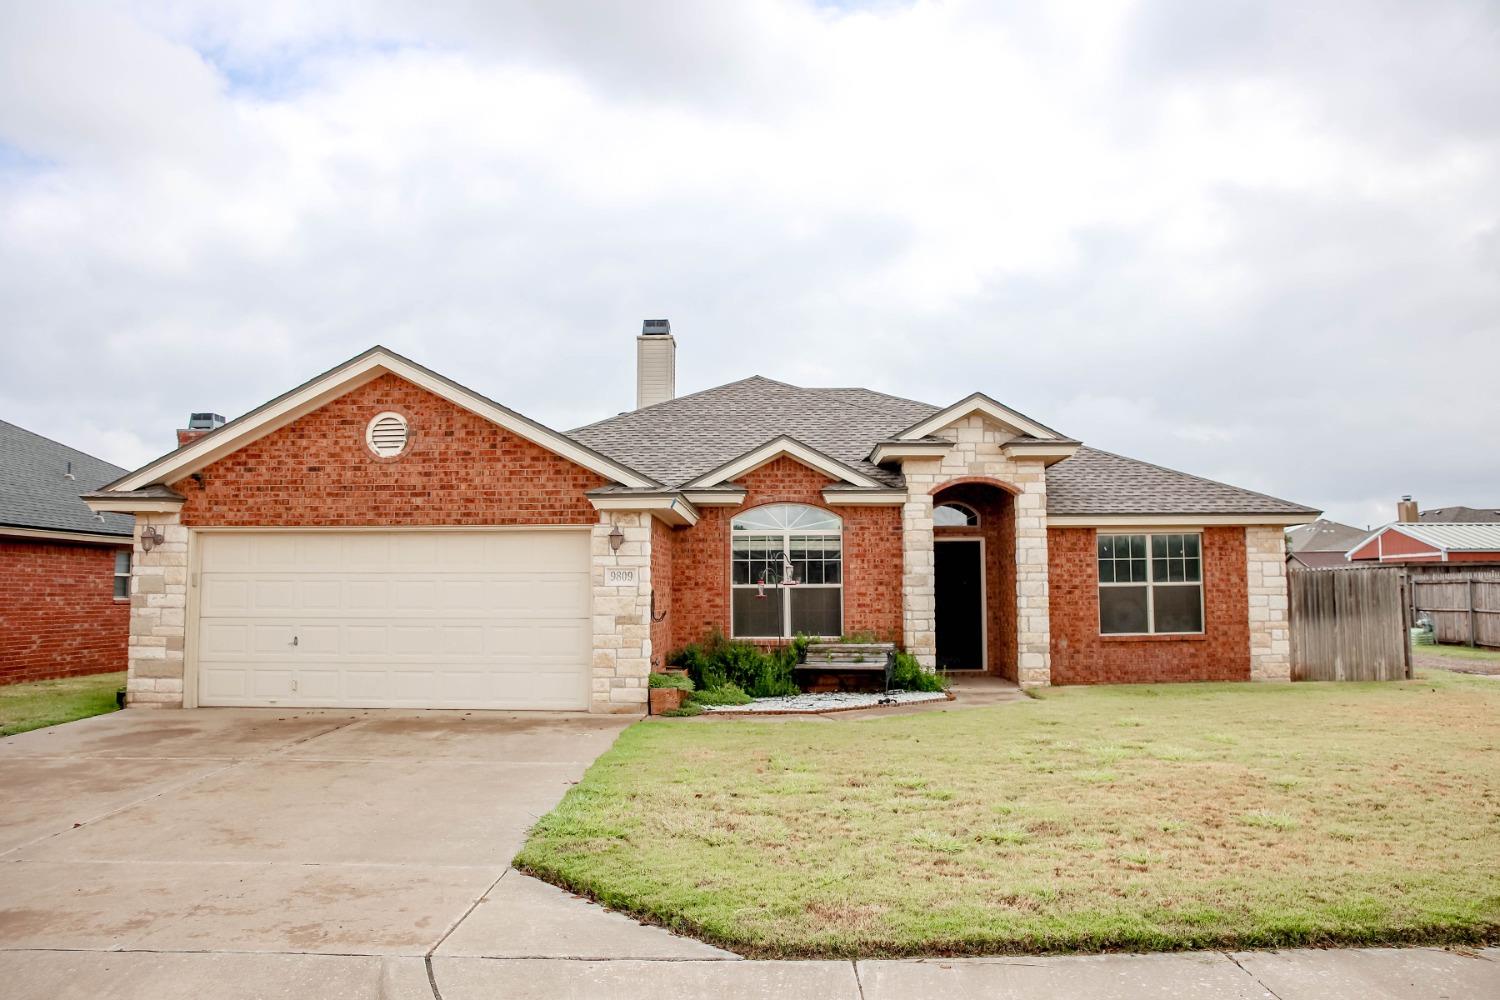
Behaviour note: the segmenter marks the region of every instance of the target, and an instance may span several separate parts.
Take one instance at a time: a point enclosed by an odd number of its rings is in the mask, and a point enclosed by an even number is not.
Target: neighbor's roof
[[[0,526],[112,536],[131,536],[134,522],[130,515],[104,514],[102,522],[79,497],[123,475],[124,469],[9,423],[0,420]],[[73,478],[66,477],[71,461]]]
[[[1337,553],[1341,556],[1369,535],[1369,529],[1362,529],[1324,519],[1320,519],[1309,524],[1296,527],[1287,531],[1287,548],[1290,553]]]
[[[1290,553],[1290,559],[1308,568],[1316,569],[1339,568],[1350,567],[1357,564],[1351,563],[1344,552],[1340,551],[1299,551]]]
[[[1424,523],[1462,523],[1471,524],[1500,522],[1500,509],[1486,509],[1463,506],[1456,506],[1423,511],[1419,512],[1419,522]]]
[[[888,486],[901,485],[900,473],[867,461],[874,445],[939,410],[932,405],[860,388],[801,388],[755,375],[746,379],[635,410],[568,432],[573,439],[665,484],[678,487],[736,459],[778,437],[788,436]]]
[[[1366,536],[1370,539],[1383,532],[1394,530],[1439,549],[1450,551],[1500,551],[1500,523],[1408,523],[1396,522]]]
[[[671,487],[679,487],[783,435],[793,438],[893,488],[904,484],[899,470],[867,461],[873,447],[941,410],[938,406],[860,388],[803,388],[757,376],[612,417],[569,432],[574,439]],[[1047,469],[1048,514],[1069,515],[1194,514],[1317,514],[1304,506],[1087,447],[1080,447],[1076,454]]]

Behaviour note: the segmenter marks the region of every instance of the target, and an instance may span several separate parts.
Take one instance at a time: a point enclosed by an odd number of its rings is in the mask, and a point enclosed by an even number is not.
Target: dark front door
[[[939,541],[934,544],[935,571],[936,660],[938,668],[948,670],[983,670],[984,609],[982,547],[979,539]]]

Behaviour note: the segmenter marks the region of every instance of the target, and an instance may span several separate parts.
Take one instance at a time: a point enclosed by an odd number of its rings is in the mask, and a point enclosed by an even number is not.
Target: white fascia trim
[[[1048,515],[1047,527],[1142,527],[1165,528],[1216,526],[1289,526],[1308,523],[1317,515],[1278,515],[1186,514],[1164,515]]]
[[[697,523],[700,515],[693,505],[682,496],[622,496],[589,497],[590,501],[596,510],[631,511],[646,512],[668,524],[691,526]]]
[[[0,526],[0,536],[6,537],[52,541],[73,542],[100,545],[128,547],[133,546],[133,539],[129,536],[99,535],[62,530],[44,529],[35,529],[22,527]]]
[[[463,388],[439,378],[384,350],[374,350],[231,426],[226,433],[211,433],[139,470],[108,488],[125,492],[176,479],[196,471],[387,372],[393,374],[486,419],[582,467],[627,486],[646,487],[657,485],[635,472],[588,451],[562,435],[525,420]]]
[[[981,393],[976,393],[940,411],[923,422],[903,432],[900,437],[904,439],[918,439],[927,436],[959,419],[977,412],[988,416],[992,419],[1038,439],[1049,440],[1057,439],[1059,434],[1038,424]]]
[[[1023,458],[1040,459],[1048,466],[1073,456],[1081,446],[1076,444],[1007,444],[1002,446],[1002,453],[1005,457],[1013,459]]]
[[[784,435],[687,484],[686,489],[712,487],[754,470],[782,456],[788,456],[834,479],[865,488],[878,489],[885,488],[882,484]]]
[[[826,490],[820,493],[825,503],[831,506],[858,505],[903,505],[908,499],[908,493],[900,490],[872,490],[866,491]]]
[[[685,491],[683,495],[689,502],[697,506],[742,506],[747,495],[745,491],[731,492],[705,490],[703,491]]]
[[[921,441],[901,444],[884,443],[877,445],[870,455],[870,462],[879,465],[890,461],[908,458],[940,457],[953,447],[952,442],[930,442]]]
[[[88,499],[84,501],[89,508],[95,512],[134,513],[174,513],[179,512],[185,500],[146,499],[123,497],[119,499]]]

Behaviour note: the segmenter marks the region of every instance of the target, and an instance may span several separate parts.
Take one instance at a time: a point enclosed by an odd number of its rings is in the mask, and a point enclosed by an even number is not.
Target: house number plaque
[[[607,586],[634,586],[638,584],[638,569],[633,567],[610,567],[605,570],[605,582]]]

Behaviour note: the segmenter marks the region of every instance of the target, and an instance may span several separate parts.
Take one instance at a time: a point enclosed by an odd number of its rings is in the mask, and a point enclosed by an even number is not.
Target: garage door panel
[[[531,531],[374,533],[330,532],[285,534],[204,535],[200,551],[201,581],[198,653],[201,703],[216,704],[583,709],[587,705],[591,638],[588,533]]]

